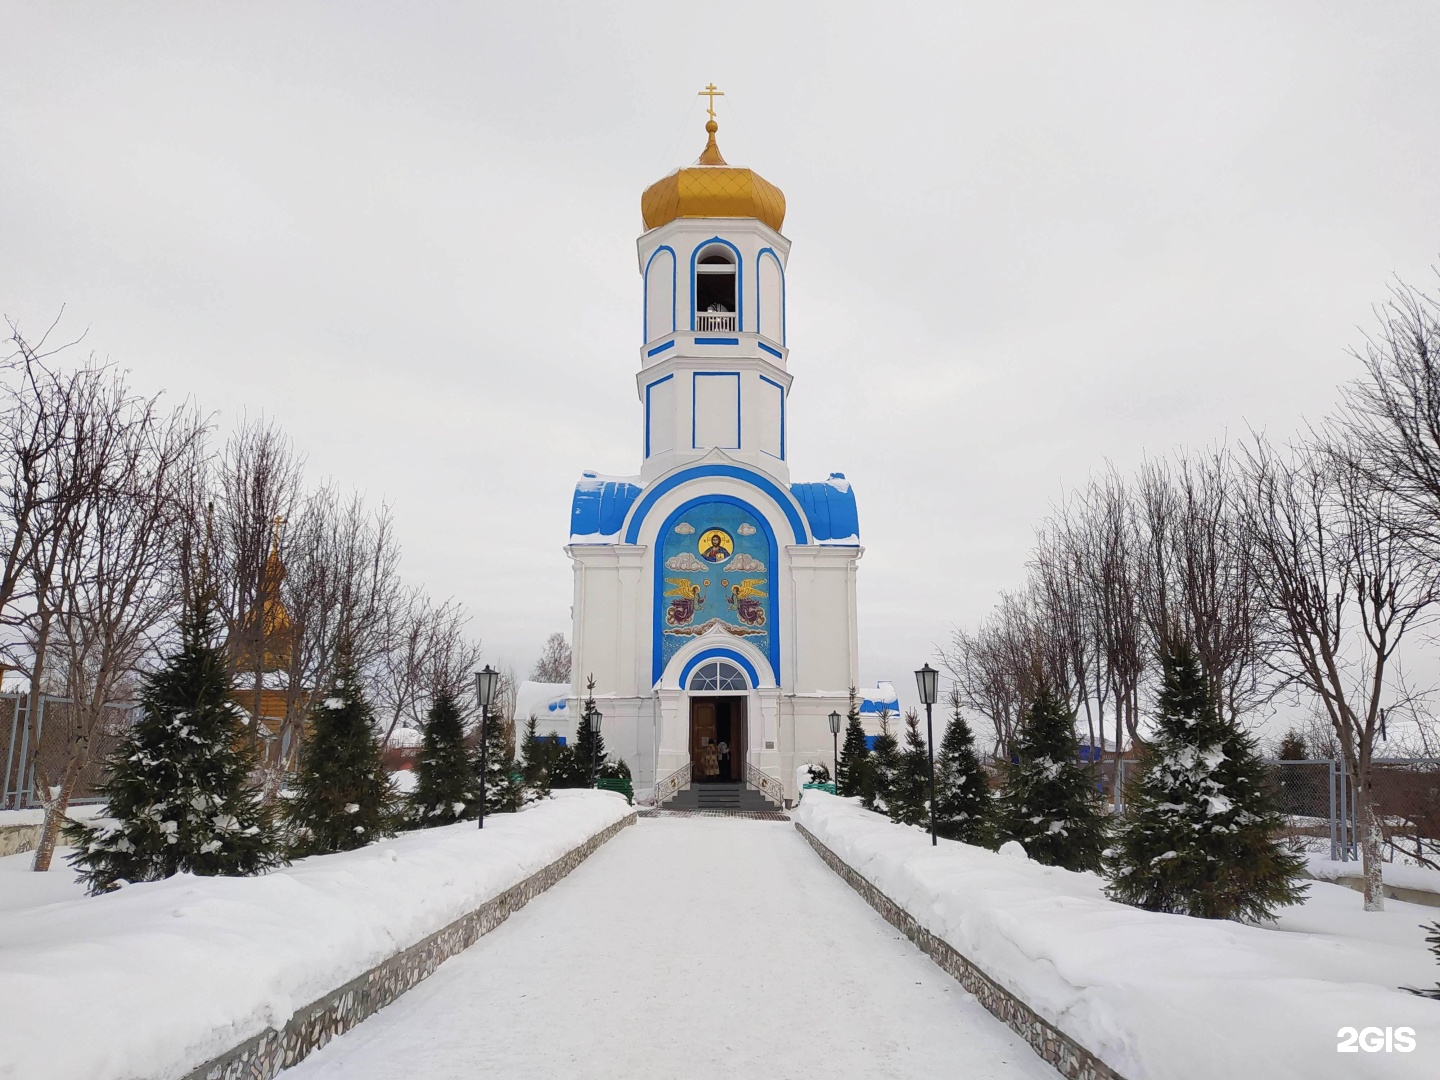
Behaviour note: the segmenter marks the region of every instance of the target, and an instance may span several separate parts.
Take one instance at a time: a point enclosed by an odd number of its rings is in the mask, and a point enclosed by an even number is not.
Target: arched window
[[[743,674],[731,664],[719,661],[714,661],[700,665],[691,677],[689,688],[691,692],[737,691],[744,691],[748,689]]]
[[[716,245],[702,252],[695,265],[695,330],[702,332],[726,331],[733,332],[737,330],[736,266],[730,249]]]

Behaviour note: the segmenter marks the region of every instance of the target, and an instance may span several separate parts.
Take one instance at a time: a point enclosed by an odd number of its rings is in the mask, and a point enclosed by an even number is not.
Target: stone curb
[[[268,1029],[184,1075],[184,1080],[269,1080],[375,1013],[434,972],[443,961],[463,951],[529,902],[565,877],[599,847],[638,818],[633,811],[624,818],[596,834],[555,861],[446,926],[294,1013],[282,1030]]]
[[[925,929],[906,911],[841,859],[800,823],[794,826],[828,866],[852,887],[890,924],[900,930],[941,968],[953,977],[989,1011],[1027,1041],[1034,1051],[1068,1080],[1125,1080],[1122,1076],[1086,1048],[1041,1017],[1017,996],[997,983],[981,969],[942,939]]]

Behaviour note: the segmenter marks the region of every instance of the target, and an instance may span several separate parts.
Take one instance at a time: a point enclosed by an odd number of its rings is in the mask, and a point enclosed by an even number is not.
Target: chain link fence
[[[1286,821],[1280,837],[1294,851],[1342,861],[1359,860],[1359,821],[1356,782],[1341,758],[1267,761],[1272,793]],[[1385,861],[1440,869],[1440,758],[1389,758],[1372,761],[1370,784],[1384,838]],[[1117,815],[1125,812],[1127,790],[1138,778],[1141,764],[1135,759],[1110,759],[1097,767],[1097,783]]]
[[[64,698],[42,695],[36,703],[36,724],[27,723],[32,702],[28,693],[0,693],[0,738],[8,737],[2,762],[4,767],[0,792],[0,810],[26,809],[41,805],[37,787],[37,775],[56,777],[63,774],[76,733],[71,702]],[[107,760],[131,723],[134,709],[132,704],[106,705],[103,718],[91,739],[88,762],[81,772],[70,802],[74,805],[99,802],[97,787],[103,778]]]

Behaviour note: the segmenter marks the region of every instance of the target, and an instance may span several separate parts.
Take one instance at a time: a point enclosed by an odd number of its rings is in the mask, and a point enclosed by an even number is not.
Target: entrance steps
[[[695,810],[719,812],[768,812],[779,811],[779,807],[759,791],[737,781],[733,782],[696,783],[680,790],[670,799],[663,804],[663,808],[669,810]]]

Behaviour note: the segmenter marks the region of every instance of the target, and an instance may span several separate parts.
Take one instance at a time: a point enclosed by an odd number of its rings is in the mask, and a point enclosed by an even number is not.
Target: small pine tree
[[[596,682],[592,673],[587,680],[587,697],[583,704],[580,719],[577,727],[574,752],[576,760],[576,766],[585,778],[583,786],[590,786],[592,766],[596,771],[606,758],[606,754],[603,736],[599,730],[593,730],[589,719],[596,707],[594,696]]]
[[[183,872],[199,875],[252,875],[281,864],[279,837],[270,812],[247,781],[255,764],[243,738],[239,710],[233,700],[225,652],[215,643],[215,624],[210,602],[204,597],[192,604],[182,624],[180,648],[159,671],[145,679],[140,696],[140,716],[116,748],[100,790],[114,824],[94,827],[78,822],[66,824],[66,840],[78,849],[71,861],[92,895],[110,891],[125,882],[155,881]]]
[[[550,761],[552,757],[551,748],[555,746],[554,740],[541,737],[538,732],[538,719],[533,713],[526,722],[521,770],[524,784],[526,802],[534,801],[548,797],[551,789]]]
[[[1306,759],[1307,753],[1305,738],[1303,733],[1292,728],[1283,736],[1278,745],[1276,753],[1277,759],[1284,761],[1302,761]]]
[[[889,814],[895,800],[896,782],[900,766],[900,755],[898,743],[892,731],[888,710],[882,710],[879,720],[881,732],[876,738],[867,758],[863,778],[862,803],[866,808]]]
[[[975,752],[973,733],[962,714],[958,694],[951,693],[951,719],[941,743],[937,765],[936,830],[939,835],[966,843],[988,846],[992,843],[992,801],[987,777]]]
[[[1036,862],[1072,870],[1100,870],[1106,840],[1108,821],[1091,773],[1080,764],[1073,714],[1049,688],[1044,686],[1023,717],[1012,749],[1018,761],[1010,763],[998,808],[998,822],[1002,841],[1017,840]]]
[[[558,737],[551,737],[545,740],[547,766],[551,789],[566,789],[583,788],[589,786],[588,761],[582,766],[574,746],[561,743]]]
[[[475,817],[478,811],[478,778],[465,745],[464,725],[457,702],[450,692],[442,688],[436,693],[426,720],[421,748],[415,763],[416,785],[408,800],[411,820],[420,827],[445,825]]]
[[[912,825],[929,824],[929,758],[927,745],[919,730],[917,710],[911,709],[905,715],[906,726],[904,748],[900,751],[894,786],[894,796],[890,803],[889,812],[892,819],[898,823]]]
[[[1437,962],[1440,963],[1440,921],[1420,927],[1430,931],[1425,939]],[[1419,989],[1404,987],[1410,992],[1419,996],[1440,1000],[1440,982],[1433,988]]]
[[[384,769],[380,744],[376,736],[371,706],[365,695],[349,647],[341,647],[327,692],[310,710],[311,732],[301,752],[295,793],[288,803],[286,816],[292,832],[291,845],[297,855],[320,854],[355,849],[393,832],[395,792]]]
[[[486,746],[485,761],[484,811],[486,815],[516,812],[524,802],[524,784],[514,756],[513,726],[501,717],[491,717],[486,725],[484,736]]]
[[[1305,888],[1297,882],[1304,862],[1273,839],[1284,822],[1270,788],[1266,767],[1256,753],[1254,740],[1219,715],[1194,650],[1186,642],[1171,642],[1162,653],[1162,685],[1156,722],[1157,733],[1137,781],[1128,789],[1126,817],[1108,863],[1113,880],[1107,891],[1111,898],[1147,909],[1207,918],[1232,918],[1252,921],[1272,917],[1278,907],[1302,902]]]
[[[853,686],[849,692],[849,705],[845,734],[837,770],[837,794],[844,797],[862,796],[864,789],[864,777],[869,751],[860,715],[856,690]]]

